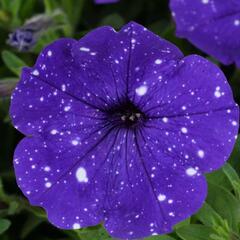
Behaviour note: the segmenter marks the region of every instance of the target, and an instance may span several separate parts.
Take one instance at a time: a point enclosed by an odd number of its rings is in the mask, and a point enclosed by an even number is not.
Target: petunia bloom
[[[20,51],[30,51],[35,45],[40,36],[42,35],[43,31],[47,29],[53,25],[53,19],[48,16],[42,14],[40,15],[34,16],[34,17],[28,20],[27,20],[25,24],[19,28],[17,28],[14,32],[10,33],[7,42],[10,46],[17,48]],[[53,16],[56,14],[54,12]]]
[[[36,43],[36,39],[34,36],[34,32],[30,29],[18,28],[20,29],[16,29],[14,32],[9,34],[8,44],[13,47],[17,48],[20,51],[29,51]]]
[[[176,22],[178,36],[186,38],[197,47],[208,54],[214,57],[224,64],[231,64],[235,62],[239,68],[240,66],[240,43],[239,39],[240,33],[240,0],[170,0],[170,7],[172,11],[172,14]]]
[[[95,3],[98,4],[102,4],[115,3],[119,1],[120,0],[95,0]]]
[[[184,57],[180,50],[169,42],[157,36],[142,26],[131,21],[118,32],[110,27],[101,27],[89,33],[79,41],[72,39],[61,39],[47,46],[40,54],[35,65],[31,68],[23,68],[21,79],[12,96],[10,112],[14,126],[27,136],[20,142],[15,151],[14,162],[18,185],[29,200],[31,204],[40,206],[46,209],[49,219],[55,226],[65,229],[76,229],[103,223],[111,236],[126,239],[131,239],[170,232],[174,224],[188,217],[200,208],[206,196],[207,190],[206,180],[203,174],[219,168],[228,158],[232,150],[238,129],[238,108],[233,99],[231,90],[224,75],[218,67],[202,57],[195,55]]]

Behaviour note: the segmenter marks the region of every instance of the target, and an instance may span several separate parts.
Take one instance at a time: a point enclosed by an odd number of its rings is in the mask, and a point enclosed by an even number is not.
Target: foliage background
[[[30,206],[17,187],[13,170],[12,158],[15,146],[23,136],[12,127],[8,114],[9,101],[8,90],[12,88],[18,79],[22,66],[26,65],[33,66],[40,49],[55,39],[65,36],[79,38],[92,29],[102,25],[110,25],[118,29],[124,24],[133,20],[145,26],[162,37],[176,44],[186,55],[196,53],[208,58],[220,66],[226,75],[232,88],[236,102],[240,103],[240,70],[233,65],[229,66],[222,66],[215,60],[201,52],[185,40],[176,38],[174,24],[172,20],[167,0],[121,0],[118,4],[102,5],[97,5],[91,0],[0,0],[0,123],[0,240],[7,240],[81,240],[107,240],[111,239],[101,225],[86,229],[67,231],[60,230],[48,223],[45,213],[39,208]],[[208,195],[206,202],[200,211],[189,219],[175,226],[174,231],[167,236],[159,236],[147,238],[149,240],[234,240],[240,239],[240,149],[239,139],[227,164],[221,169],[207,176],[209,186]],[[38,14],[46,14],[46,16],[54,17],[55,25],[43,32],[36,45],[30,52],[19,52],[7,45],[8,34],[23,25],[26,20]]]

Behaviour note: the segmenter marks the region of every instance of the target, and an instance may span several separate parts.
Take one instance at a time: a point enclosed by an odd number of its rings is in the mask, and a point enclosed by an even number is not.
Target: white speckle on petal
[[[174,217],[175,215],[172,211],[171,213],[170,211],[169,216]]]
[[[61,87],[62,91],[66,91],[66,85],[64,84],[63,83]]]
[[[134,43],[132,44],[136,43],[136,39],[131,39],[131,43]]]
[[[79,167],[76,172],[76,177],[79,182],[86,182],[84,183],[88,182],[87,173],[85,169],[86,168],[80,167]]]
[[[74,223],[72,227],[74,228],[72,229],[80,229],[81,227],[79,223]]]
[[[52,185],[50,182],[46,182],[45,185],[46,188],[50,188]]]
[[[39,71],[36,69],[31,73],[35,76],[39,76]]]
[[[85,47],[81,47],[80,50],[81,51],[85,52],[89,52],[90,50],[90,49]]]
[[[142,96],[146,94],[148,89],[147,86],[143,86],[145,85],[141,86],[135,89],[136,93],[138,96]]]
[[[163,117],[162,120],[165,124],[166,123],[168,122],[168,118],[167,117]]]
[[[53,135],[55,135],[59,132],[55,129],[52,129],[50,133]]]
[[[49,166],[45,166],[44,169],[45,172],[49,172],[51,169]]]
[[[219,91],[215,91],[214,95],[216,95],[214,96],[218,98],[221,97],[221,93]]]
[[[216,98],[222,97],[220,96],[222,95],[220,91],[220,87],[218,86],[217,86],[215,91],[214,94]]]
[[[236,121],[232,121],[232,125],[235,126],[237,126],[237,122]]]
[[[203,158],[205,154],[203,150],[198,150],[197,155],[201,158]]]
[[[186,110],[186,106],[182,106],[182,110]]]
[[[67,112],[72,108],[69,106],[65,106],[64,109],[65,112]]]
[[[202,0],[203,5],[204,4],[208,4],[209,2],[209,0]]]
[[[240,20],[236,19],[234,22],[235,27],[236,26],[240,26]]]
[[[79,142],[77,140],[73,140],[71,141],[72,145],[77,146]]]
[[[52,51],[50,49],[47,53],[47,54],[50,58],[52,55]]]
[[[167,197],[163,194],[159,194],[158,197],[159,202],[160,201],[164,201],[166,198]]]
[[[155,64],[159,64],[158,65],[162,63],[162,60],[160,59],[156,59],[155,62]]]
[[[191,167],[187,169],[186,170],[186,174],[189,176],[194,176],[197,172],[197,170]]]
[[[188,131],[186,127],[182,127],[181,130],[182,133],[186,134]]]

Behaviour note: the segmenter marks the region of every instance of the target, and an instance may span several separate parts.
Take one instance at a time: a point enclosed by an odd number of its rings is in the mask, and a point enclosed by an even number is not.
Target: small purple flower
[[[102,4],[115,3],[119,1],[120,0],[95,0],[95,3],[98,4]]]
[[[142,26],[131,21],[118,32],[110,27],[101,27],[91,32],[78,41],[71,39],[61,39],[47,46],[39,56],[34,67],[23,69],[22,77],[13,94],[10,113],[15,127],[27,136],[19,144],[15,152],[14,161],[18,185],[32,204],[44,207],[47,211],[49,220],[59,228],[74,229],[95,225],[102,222],[111,236],[126,239],[131,239],[170,232],[173,225],[188,217],[200,208],[206,196],[207,190],[206,180],[203,174],[219,168],[228,158],[232,150],[238,130],[238,108],[233,99],[231,90],[221,70],[209,61],[196,55],[184,56],[174,45],[155,35]]]
[[[170,0],[170,7],[177,26],[177,35],[188,39],[193,44],[208,54],[213,56],[224,64],[231,64],[235,62],[239,68],[240,66],[240,43],[239,39],[240,33],[240,0]]]
[[[36,39],[34,36],[34,32],[30,29],[18,28],[20,29],[16,29],[13,33],[9,34],[8,44],[16,48],[20,51],[29,51],[36,43]]]
[[[44,31],[53,25],[53,21],[50,17],[43,14],[32,17],[31,19],[27,20],[25,24],[19,28],[17,28],[14,32],[10,33],[7,42],[10,46],[17,48],[20,51],[29,51],[33,48]],[[56,12],[51,16],[55,16]]]

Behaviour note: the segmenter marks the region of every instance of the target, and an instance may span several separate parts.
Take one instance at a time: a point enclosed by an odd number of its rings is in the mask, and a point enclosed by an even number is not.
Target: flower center
[[[128,100],[114,105],[106,110],[107,119],[112,123],[117,126],[128,128],[132,127],[136,127],[142,124],[146,119],[146,117],[144,113],[135,105],[130,101]]]

